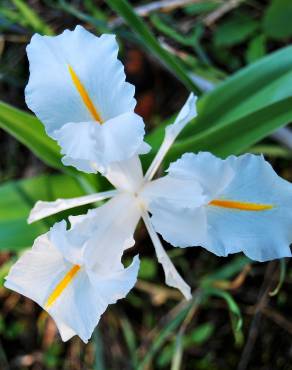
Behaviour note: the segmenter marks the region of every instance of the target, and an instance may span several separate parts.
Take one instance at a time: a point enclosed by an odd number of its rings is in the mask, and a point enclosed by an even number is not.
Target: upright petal
[[[114,162],[107,168],[106,177],[111,183],[114,187],[123,192],[137,192],[141,188],[143,180],[143,172],[141,162],[139,156],[134,156],[127,160],[119,162]]]
[[[172,287],[179,289],[184,296],[187,300],[191,299],[192,295],[191,294],[191,290],[188,284],[185,282],[176,269],[168,256],[161,243],[158,236],[155,231],[148,215],[145,211],[142,216],[144,222],[154,246],[157,257],[159,262],[162,266],[165,274],[165,278],[166,284]]]
[[[166,127],[166,135],[165,140],[171,141],[173,142],[186,125],[197,116],[197,112],[196,105],[197,97],[192,93],[191,93],[188,98],[175,120],[174,123]]]
[[[49,135],[67,123],[96,121],[103,122],[129,111],[133,111],[136,103],[134,96],[134,87],[125,82],[125,74],[122,64],[117,58],[118,46],[113,35],[103,35],[98,38],[80,26],[78,26],[72,31],[66,30],[61,34],[55,37],[34,35],[27,49],[30,66],[30,78],[25,92],[27,105],[45,125]]]
[[[145,180],[149,181],[153,178],[156,172],[163,160],[168,151],[178,135],[189,122],[196,117],[197,113],[196,106],[196,102],[197,98],[192,92],[189,97],[179,113],[173,124],[166,127],[165,137],[158,152],[157,153],[153,161],[147,171],[145,175]]]

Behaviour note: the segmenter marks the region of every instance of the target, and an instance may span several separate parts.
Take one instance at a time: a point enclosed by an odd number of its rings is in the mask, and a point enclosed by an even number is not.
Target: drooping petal
[[[115,269],[111,266],[108,266],[106,275],[90,271],[79,272],[75,279],[74,278],[69,286],[64,290],[60,296],[48,310],[55,320],[60,331],[64,324],[75,331],[86,344],[91,336],[94,329],[97,325],[101,316],[110,304],[116,303],[119,299],[124,298],[136,283],[139,267],[139,258],[136,256],[130,266],[125,269],[122,265],[120,269]],[[63,336],[63,340],[68,339]]]
[[[207,224],[206,213],[203,207],[181,207],[163,200],[157,200],[150,204],[149,208],[148,208],[152,215],[151,220],[153,226],[158,233],[162,235],[163,239],[174,246],[179,247],[199,246],[206,242],[207,238]]]
[[[205,204],[207,199],[203,193],[203,189],[200,184],[192,179],[182,178],[176,177],[171,174],[148,183],[144,187],[140,195],[143,200],[145,207],[152,213],[151,221],[156,231],[162,235],[165,240],[175,246],[185,247],[193,245],[195,239],[198,245],[206,239],[206,232],[207,228],[205,215],[201,206]]]
[[[61,212],[68,209],[88,204],[100,201],[115,196],[118,192],[115,190],[108,191],[89,195],[74,198],[64,199],[58,199],[55,201],[50,202],[44,201],[38,201],[35,205],[31,211],[28,219],[28,223],[32,223],[54,214]]]
[[[67,265],[59,251],[54,247],[53,247],[48,238],[48,234],[43,234],[35,240],[32,249],[24,253],[16,263],[12,267],[6,279],[5,286],[22,294],[42,305],[54,287],[54,283],[53,276],[61,277],[66,269]]]
[[[292,185],[277,175],[269,163],[265,161],[263,157],[247,154],[237,158],[233,156],[226,159],[226,165],[231,165],[235,172],[235,176],[227,187],[218,195],[217,199],[213,199],[207,209],[207,216],[209,228],[209,234],[208,249],[223,250],[225,255],[242,251],[251,259],[262,261],[291,256],[291,252],[289,246],[292,241]],[[214,178],[215,183],[218,178]]]
[[[52,244],[48,238],[48,234],[44,234],[37,238],[31,250],[24,253],[20,258],[12,267],[7,277],[4,286],[17,292],[31,299],[44,308],[45,305],[48,298],[54,290],[56,286],[66,275],[71,268],[70,264],[66,262],[61,254]],[[70,339],[73,335],[78,334],[74,327],[69,327],[64,323],[59,320],[58,314],[52,317],[57,321],[62,339],[66,340]],[[67,314],[70,315],[70,310]]]
[[[200,153],[198,155],[192,154],[187,154],[170,166],[169,173],[173,176],[188,180],[192,178],[206,189],[208,202],[202,207],[207,223],[207,237],[205,242],[199,238],[194,239],[192,245],[196,245],[200,242],[202,246],[218,255],[225,256],[230,253],[243,252],[249,257],[255,260],[262,261],[291,256],[291,252],[289,246],[292,241],[292,185],[278,176],[267,162],[261,156],[245,155],[238,157],[232,156],[224,160],[219,159],[210,154]],[[187,221],[183,221],[186,225],[195,221],[194,216]]]
[[[106,273],[102,272],[102,274],[97,274],[96,271],[90,273],[89,276],[91,283],[96,289],[96,293],[103,298],[104,301],[108,302],[108,304],[114,304],[117,300],[125,297],[128,293],[134,286],[137,280],[138,273],[140,265],[140,261],[138,256],[135,256],[130,266],[117,270],[112,270],[109,268]]]
[[[192,93],[191,93],[186,102],[180,111],[178,115],[173,124],[166,127],[165,137],[158,152],[157,153],[153,161],[147,171],[145,177],[146,180],[149,181],[153,178],[156,172],[163,160],[168,151],[178,135],[189,122],[196,117],[197,113],[196,104],[197,97]]]
[[[50,242],[60,253],[67,261],[73,265],[84,265],[84,244],[87,239],[85,235],[80,231],[76,228],[73,238],[67,229],[67,224],[65,220],[60,221],[62,222],[55,223],[48,233],[48,238]]]
[[[117,58],[118,46],[114,35],[103,35],[98,38],[80,26],[78,26],[72,31],[66,30],[61,34],[55,37],[34,35],[27,49],[30,66],[30,78],[25,92],[27,105],[46,126],[46,131],[50,135],[67,123],[96,121],[103,122],[129,111],[133,111],[136,103],[134,96],[134,87],[125,82],[125,74],[122,64]]]
[[[158,260],[161,264],[164,270],[165,276],[166,284],[172,287],[179,289],[184,296],[187,300],[191,299],[192,295],[191,294],[191,290],[189,286],[183,279],[177,271],[167,254],[162,245],[157,234],[156,233],[152,225],[150,218],[145,211],[142,216],[144,222],[154,246],[155,250]]]
[[[197,154],[191,153],[186,153],[178,160],[170,164],[169,168],[167,171],[172,177],[186,181],[199,183],[204,190],[204,194],[211,199],[212,199],[222,192],[232,179],[235,173],[235,171],[229,163],[207,152],[201,152]]]
[[[67,340],[77,334],[86,343],[90,337],[101,316],[109,304],[115,303],[119,299],[124,297],[134,285],[136,281],[139,267],[139,260],[136,256],[132,264],[126,270],[122,264],[111,263],[111,259],[105,258],[107,265],[102,271],[87,270],[85,265],[75,265],[68,262],[60,252],[63,249],[53,243],[62,244],[64,241],[60,234],[66,232],[63,223],[58,223],[55,237],[49,239],[48,234],[44,234],[36,240],[32,249],[24,254],[12,268],[6,279],[5,286],[30,298],[47,310],[56,322],[63,340]],[[112,245],[108,245],[109,252]]]

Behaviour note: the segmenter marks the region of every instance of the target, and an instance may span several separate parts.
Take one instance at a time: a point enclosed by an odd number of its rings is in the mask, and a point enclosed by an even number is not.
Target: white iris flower
[[[63,160],[64,165],[71,165],[82,171],[90,173],[105,172],[108,165],[113,162],[127,159],[136,154],[148,153],[150,147],[143,142],[144,132],[144,124],[142,119],[134,113],[136,102],[134,95],[135,90],[133,86],[125,81],[125,75],[122,63],[117,59],[118,51],[118,46],[114,35],[103,35],[98,38],[79,25],[73,31],[66,30],[58,36],[46,36],[34,35],[27,48],[27,52],[30,65],[30,79],[25,91],[26,102],[28,106],[37,116],[45,126],[47,134],[56,140],[62,148]]]
[[[158,234],[171,244],[178,247],[201,246],[218,255],[222,256],[242,251],[250,258],[260,261],[291,256],[290,245],[292,238],[292,189],[291,184],[277,176],[270,165],[261,157],[247,154],[239,157],[232,156],[222,160],[209,153],[186,153],[169,167],[167,175],[157,179],[153,179],[167,152],[180,132],[196,115],[196,98],[192,93],[173,123],[167,127],[164,141],[148,170],[144,176],[138,155],[147,151],[143,139],[143,122],[133,114],[133,88],[124,82],[124,75],[116,56],[117,49],[112,36],[94,37],[78,26],[73,32],[66,31],[55,39],[46,37],[35,36],[29,49],[32,74],[27,91],[28,104],[45,124],[48,132],[60,142],[65,155],[64,162],[88,172],[104,169],[105,176],[117,189],[72,199],[59,199],[54,202],[37,202],[30,215],[29,222],[33,222],[70,208],[108,199],[102,206],[91,210],[85,215],[69,217],[70,225],[68,230],[64,221],[55,225],[49,232],[37,239],[31,251],[25,253],[13,267],[6,280],[6,286],[36,301],[53,316],[65,341],[77,333],[84,341],[88,340],[101,315],[108,305],[125,296],[134,285],[137,278],[139,260],[136,256],[131,266],[125,269],[121,262],[123,251],[134,245],[133,235],[138,222],[142,218],[152,240],[158,260],[162,265],[168,285],[179,289],[186,299],[191,299],[191,289],[175,268],[163,247]],[[38,63],[37,45],[42,45],[44,64],[55,62],[42,81],[36,67]],[[56,84],[53,78],[57,72],[61,82],[53,94],[48,86]],[[95,120],[82,118],[93,114],[91,103],[99,109]],[[95,77],[94,81],[86,80],[89,66]],[[84,53],[81,59],[77,53],[83,42]],[[99,67],[95,69],[97,59],[104,70],[101,75]]]

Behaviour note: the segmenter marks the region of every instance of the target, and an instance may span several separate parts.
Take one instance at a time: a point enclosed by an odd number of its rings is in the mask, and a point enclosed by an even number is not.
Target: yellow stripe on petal
[[[267,204],[262,204],[246,202],[237,201],[229,200],[223,200],[215,199],[209,203],[209,205],[214,206],[226,208],[239,210],[244,211],[262,211],[271,209],[275,206]]]
[[[75,86],[83,102],[94,119],[100,123],[104,123],[99,113],[95,107],[85,87],[82,83],[72,67],[69,64],[68,66],[70,74],[70,75]]]
[[[70,284],[76,275],[79,271],[81,267],[78,265],[74,265],[66,274],[63,279],[59,282],[53,291],[48,298],[45,304],[45,309],[49,309],[52,305],[62,293],[66,287]]]

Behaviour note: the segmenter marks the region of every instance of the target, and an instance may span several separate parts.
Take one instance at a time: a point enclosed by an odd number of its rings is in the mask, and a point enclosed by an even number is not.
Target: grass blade
[[[201,92],[200,88],[194,83],[185,70],[176,58],[163,48],[157,40],[154,35],[142,19],[137,15],[132,7],[127,0],[107,0],[108,5],[121,16],[125,20],[128,25],[139,37],[148,49],[158,58],[162,61],[165,65],[185,86],[188,90],[193,91],[197,93]]]

